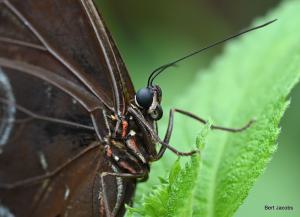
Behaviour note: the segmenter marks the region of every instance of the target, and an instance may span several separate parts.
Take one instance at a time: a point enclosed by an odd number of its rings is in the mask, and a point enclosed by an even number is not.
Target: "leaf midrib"
[[[217,184],[217,180],[218,174],[217,176],[221,163],[221,159],[223,159],[224,151],[224,150],[227,145],[230,135],[224,135],[222,138],[222,144],[218,145],[223,147],[217,149],[221,151],[219,151],[219,156],[216,160],[216,164],[213,168],[215,169],[213,175],[212,179],[213,181],[209,192],[211,193],[208,202],[208,217],[214,217],[215,212],[215,208]],[[242,103],[241,104],[241,99],[247,95],[251,89],[252,86],[259,81],[261,81],[261,77],[266,76],[260,73],[258,79],[254,79],[254,82],[247,82],[245,86],[240,93],[236,98],[236,102],[238,102],[234,108],[231,116],[228,120],[228,124],[232,124],[234,121],[234,114],[241,109]],[[258,65],[260,66],[256,68],[261,68],[262,66],[263,65]]]

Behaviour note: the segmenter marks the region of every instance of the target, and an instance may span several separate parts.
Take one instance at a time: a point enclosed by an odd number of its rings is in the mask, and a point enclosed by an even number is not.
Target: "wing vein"
[[[8,38],[6,37],[1,37],[0,35],[0,42],[4,42],[17,45],[26,47],[35,49],[43,51],[47,51],[47,49],[43,46],[42,46],[28,42],[23,41],[15,39]]]
[[[100,108],[99,103],[97,98],[89,92],[77,85],[70,81],[65,79],[62,77],[43,68],[26,63],[22,62],[14,61],[4,58],[0,58],[0,64],[1,66],[17,70],[23,72],[41,79],[57,87],[65,92],[78,101],[86,110],[90,112]]]
[[[99,100],[109,108],[111,108],[109,106],[102,98],[97,92],[97,91],[93,84],[85,77],[81,71],[81,70],[77,69],[71,64],[67,61],[51,46],[37,30],[23,15],[20,11],[17,10],[12,3],[8,0],[2,0],[4,1],[0,1],[0,3],[4,3],[4,5],[16,15],[20,20],[37,38],[43,45],[50,54],[60,62],[78,78]]]
[[[120,114],[120,97],[119,92],[112,65],[113,65],[113,63],[110,59],[106,51],[107,51],[105,46],[103,42],[103,40],[99,34],[98,30],[100,30],[105,33],[105,34],[103,34],[105,38],[106,44],[109,45],[110,51],[112,55],[114,58],[114,62],[115,64],[119,71],[119,69],[115,56],[110,43],[108,37],[107,37],[105,28],[99,17],[97,10],[94,5],[92,1],[88,0],[80,0],[83,7],[89,19],[94,31],[101,49],[102,49],[104,57],[108,67],[112,81],[113,87],[114,98],[115,104],[115,108],[119,116]]]

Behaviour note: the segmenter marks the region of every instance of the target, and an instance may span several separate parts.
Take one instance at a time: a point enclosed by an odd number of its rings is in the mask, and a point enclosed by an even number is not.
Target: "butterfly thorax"
[[[125,117],[118,117],[114,115],[108,117],[108,123],[110,132],[106,139],[107,145],[105,146],[106,156],[110,159],[112,163],[118,165],[119,168],[126,172],[133,174],[148,173],[150,168],[149,164],[152,160],[156,154],[155,143],[147,134],[147,131],[140,126],[129,113]]]

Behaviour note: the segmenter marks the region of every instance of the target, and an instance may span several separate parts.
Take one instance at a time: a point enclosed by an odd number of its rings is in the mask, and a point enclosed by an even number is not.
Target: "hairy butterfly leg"
[[[169,116],[169,120],[167,130],[165,135],[164,140],[165,143],[169,143],[169,141],[173,131],[174,120],[175,112],[177,112],[184,115],[189,117],[201,123],[206,124],[207,124],[207,121],[200,117],[193,114],[194,113],[188,112],[180,109],[172,108],[174,109],[170,109]],[[211,125],[211,129],[216,130],[220,130],[234,133],[243,131],[250,127],[254,122],[254,120],[250,120],[246,125],[240,128],[231,128],[215,125]],[[159,160],[163,155],[167,147],[166,146],[162,146],[157,155],[156,160]]]

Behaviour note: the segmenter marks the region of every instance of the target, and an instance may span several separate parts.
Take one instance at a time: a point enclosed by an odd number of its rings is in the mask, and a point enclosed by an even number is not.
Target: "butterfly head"
[[[141,109],[145,110],[150,116],[153,120],[157,120],[161,119],[163,115],[163,111],[161,105],[160,105],[162,97],[162,93],[161,88],[157,85],[152,85],[138,90],[135,96],[135,104]]]

